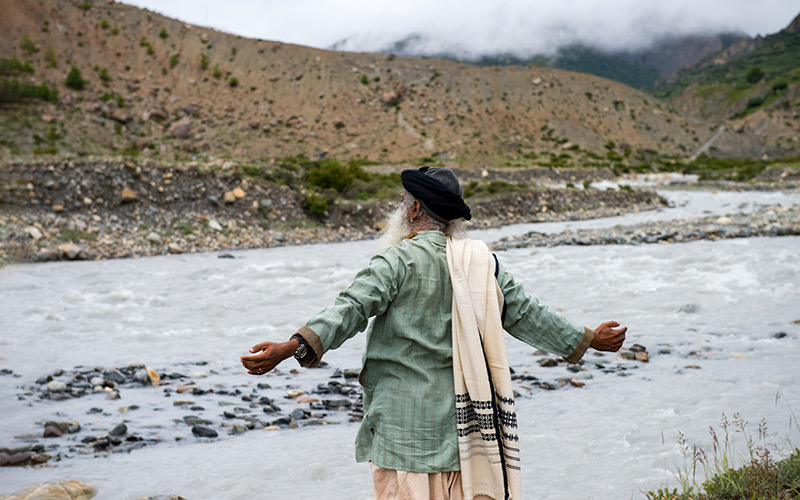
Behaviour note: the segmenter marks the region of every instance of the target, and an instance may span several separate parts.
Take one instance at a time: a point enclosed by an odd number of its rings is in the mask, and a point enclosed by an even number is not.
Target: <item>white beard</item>
[[[388,215],[385,222],[385,227],[380,233],[378,243],[378,252],[391,246],[398,244],[408,237],[413,231],[410,223],[408,219],[408,208],[401,204]]]

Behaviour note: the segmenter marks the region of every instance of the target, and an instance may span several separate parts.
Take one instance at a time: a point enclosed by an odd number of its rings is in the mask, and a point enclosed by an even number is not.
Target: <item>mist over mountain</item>
[[[691,34],[681,35],[667,34],[646,42],[642,46],[621,50],[608,50],[601,46],[580,42],[567,42],[559,46],[544,46],[539,53],[536,48],[542,45],[534,39],[530,40],[533,45],[523,44],[513,50],[492,51],[488,47],[480,52],[452,41],[446,42],[439,38],[416,32],[396,40],[374,47],[374,52],[410,57],[434,57],[481,65],[530,65],[548,67],[592,74],[624,83],[638,89],[652,90],[659,80],[670,77],[677,71],[700,61],[711,54],[721,51],[740,40],[750,39],[744,32],[731,32],[711,34]],[[347,51],[359,51],[358,47],[372,46],[378,41],[361,35],[341,40],[331,45],[330,50]],[[553,29],[561,33],[563,41],[570,38],[564,35],[568,30],[563,27]]]

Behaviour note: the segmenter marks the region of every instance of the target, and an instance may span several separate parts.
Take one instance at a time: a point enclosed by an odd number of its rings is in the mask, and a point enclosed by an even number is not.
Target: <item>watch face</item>
[[[299,359],[299,358],[303,358],[305,357],[307,353],[307,349],[305,345],[304,344],[300,344],[296,350],[294,356]]]

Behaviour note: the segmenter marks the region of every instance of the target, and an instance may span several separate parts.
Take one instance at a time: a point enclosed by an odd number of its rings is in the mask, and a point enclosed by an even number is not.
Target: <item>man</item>
[[[363,387],[364,417],[356,438],[356,460],[372,464],[375,499],[411,498],[416,499],[520,499],[518,437],[513,395],[502,330],[527,343],[577,363],[589,346],[600,351],[617,351],[624,341],[626,328],[615,329],[620,323],[606,322],[594,330],[577,326],[529,296],[481,242],[464,238],[464,222],[472,216],[462,197],[462,188],[451,169],[426,167],[401,173],[404,190],[400,206],[391,214],[381,239],[382,249],[333,303],[307,322],[286,343],[263,342],[249,349],[254,355],[241,357],[248,374],[263,375],[293,354],[304,367],[317,367],[324,353],[367,328],[369,319],[374,317],[367,336],[360,381]]]

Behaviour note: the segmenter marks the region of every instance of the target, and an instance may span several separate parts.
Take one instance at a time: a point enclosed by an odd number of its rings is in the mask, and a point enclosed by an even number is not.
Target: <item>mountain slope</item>
[[[34,68],[31,83],[47,83],[60,90],[59,104],[22,104],[0,107],[0,154],[3,158],[34,151],[82,154],[120,152],[180,160],[199,153],[259,162],[294,155],[332,155],[346,160],[358,158],[378,162],[416,162],[435,157],[467,165],[555,165],[585,160],[607,165],[608,148],[634,156],[647,151],[686,157],[714,134],[716,127],[673,111],[654,98],[612,81],[588,75],[537,67],[482,67],[444,60],[335,52],[236,36],[190,25],[120,3],[43,0],[4,0],[4,14],[0,19],[0,58],[17,57]],[[753,156],[765,152],[760,141],[750,136],[731,136],[717,152],[726,156]],[[87,83],[83,91],[67,87],[64,82],[73,65]]]

